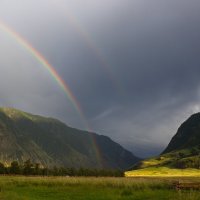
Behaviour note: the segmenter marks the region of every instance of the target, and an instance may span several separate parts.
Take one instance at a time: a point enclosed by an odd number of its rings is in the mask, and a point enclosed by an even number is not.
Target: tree
[[[193,156],[200,154],[199,153],[199,152],[196,148],[192,148],[191,151],[190,151]]]
[[[36,175],[40,175],[41,171],[40,173],[40,164],[39,163],[35,163],[34,170],[34,174]]]
[[[53,176],[57,176],[61,174],[59,174],[59,170],[55,165],[52,171]]]
[[[26,175],[32,175],[33,173],[33,168],[34,170],[33,165],[31,162],[29,158],[28,160],[24,162],[23,174]]]
[[[0,174],[5,174],[6,170],[5,171],[5,167],[3,163],[0,163]]]
[[[10,173],[13,174],[20,174],[20,170],[21,172],[20,167],[18,161],[13,161],[11,164],[10,169]]]

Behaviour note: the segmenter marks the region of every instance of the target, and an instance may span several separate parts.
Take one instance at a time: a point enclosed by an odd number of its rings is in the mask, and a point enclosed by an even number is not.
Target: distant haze
[[[47,59],[68,85],[82,108],[85,117],[92,130],[98,133],[109,136],[138,156],[144,157],[159,154],[167,145],[181,123],[193,113],[200,111],[200,58],[199,54],[200,48],[200,0],[122,0],[75,0],[20,0],[16,1],[10,0],[0,0],[0,20],[24,38]],[[71,126],[82,129],[86,128],[69,99],[54,79],[34,57],[13,38],[0,28],[0,106],[14,107],[30,112],[58,118]]]

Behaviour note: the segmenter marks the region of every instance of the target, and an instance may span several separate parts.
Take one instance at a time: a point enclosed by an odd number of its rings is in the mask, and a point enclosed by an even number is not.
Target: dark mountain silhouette
[[[159,168],[158,167],[180,168],[182,169],[187,168],[195,168],[200,169],[200,113],[197,113],[188,118],[180,127],[177,132],[172,139],[169,144],[166,148],[161,155],[148,159],[139,162],[130,169],[139,169],[153,167]]]
[[[168,153],[172,151],[184,149],[190,148],[194,148],[196,146],[200,145],[200,113],[198,113],[193,115],[182,124],[175,135],[172,139],[167,147],[164,151],[163,154],[166,153]]]
[[[22,163],[28,159],[35,163],[39,163],[45,166],[51,167],[56,166],[71,167],[80,168],[78,167],[89,168],[98,168],[121,169],[125,169],[132,165],[139,160],[138,158],[118,144],[114,142],[109,138],[105,136],[74,129],[55,119],[34,115],[11,108],[0,108],[0,162],[8,165],[15,160]]]

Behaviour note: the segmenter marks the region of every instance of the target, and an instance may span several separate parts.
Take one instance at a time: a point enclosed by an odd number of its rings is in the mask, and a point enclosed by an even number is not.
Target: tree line
[[[177,168],[182,169],[191,168],[200,169],[200,157],[194,157],[192,158],[180,159],[175,161],[174,166]]]
[[[107,177],[122,177],[124,176],[124,172],[120,170],[99,169],[94,169],[82,168],[76,169],[78,168],[70,168],[58,167],[56,166],[52,168],[44,167],[42,166],[38,163],[32,163],[31,160],[28,160],[21,164],[17,161],[15,161],[11,162],[10,166],[6,166],[2,163],[0,163],[0,174],[9,175],[22,175],[29,176],[33,175],[38,176],[82,176]]]
[[[182,169],[191,168],[200,169],[200,146],[197,147],[199,148],[191,148],[189,152],[185,153],[181,152],[178,152],[176,155],[176,159],[174,163],[174,166],[177,168]]]

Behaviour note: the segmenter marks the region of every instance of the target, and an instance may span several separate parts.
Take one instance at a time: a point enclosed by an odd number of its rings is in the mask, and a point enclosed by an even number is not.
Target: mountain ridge
[[[200,113],[196,113],[192,115],[185,121],[184,121],[178,129],[177,133],[173,136],[170,142],[166,148],[162,153],[162,154],[167,153],[171,152],[169,151],[180,150],[186,148],[187,148],[193,147],[200,144]]]
[[[172,169],[173,168],[179,168],[183,169],[188,168],[193,168],[200,169],[200,113],[196,113],[192,115],[188,118],[188,119],[184,121],[178,129],[175,135],[174,135],[169,143],[163,152],[159,155],[139,162],[132,167],[132,169],[137,169],[154,168],[167,167]]]
[[[138,158],[118,144],[110,139],[109,137],[72,128],[57,119],[35,115],[12,108],[0,108],[0,161],[6,164],[10,163],[14,160],[21,162],[25,161],[26,159],[30,159],[34,162],[40,163],[44,166],[54,166],[94,168],[101,168],[124,169],[128,168],[131,165],[139,160]]]

